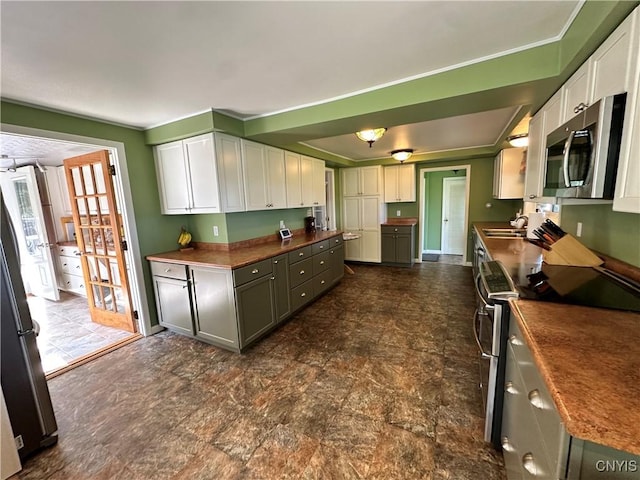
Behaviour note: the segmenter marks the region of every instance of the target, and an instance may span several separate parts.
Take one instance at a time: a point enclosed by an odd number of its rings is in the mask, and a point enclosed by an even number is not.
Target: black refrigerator
[[[22,460],[39,449],[55,444],[57,440],[57,427],[52,404],[37,345],[33,322],[30,313],[21,276],[17,245],[11,222],[0,192],[0,231],[1,243],[0,248],[1,304],[0,357],[1,371],[0,380],[19,455]]]

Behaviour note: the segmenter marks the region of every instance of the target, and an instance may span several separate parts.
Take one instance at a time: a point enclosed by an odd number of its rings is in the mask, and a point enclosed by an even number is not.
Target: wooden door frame
[[[443,178],[442,215],[442,219],[444,222],[445,211],[445,207],[446,191],[445,184],[450,184],[451,182],[455,182],[462,183],[463,179],[466,187],[466,177],[457,177],[447,177]],[[445,231],[443,226],[441,229],[441,243],[440,248],[443,254],[448,254],[444,250]],[[466,240],[463,247],[463,254],[466,247]],[[467,235],[463,227],[463,229],[463,235]]]
[[[441,167],[420,168],[418,177],[420,186],[419,205],[419,224],[420,226],[418,234],[419,242],[419,248],[417,254],[416,262],[422,263],[422,253],[424,242],[424,226],[429,213],[425,208],[425,200],[426,194],[424,174],[427,173],[441,171],[465,170],[466,174],[465,191],[465,217],[464,230],[465,246],[463,256],[463,260],[464,264],[470,266],[467,256],[469,209],[471,171],[471,170],[471,164],[461,164]]]
[[[128,240],[128,259],[130,267],[129,276],[133,308],[138,311],[138,320],[139,332],[147,337],[165,329],[159,325],[151,326],[148,302],[150,298],[147,293],[144,276],[134,211],[124,143],[102,139],[1,123],[0,127],[1,131],[15,134],[61,141],[94,147],[98,150],[106,149],[112,153],[113,163],[117,173],[114,179],[114,186],[117,198],[121,208],[125,236]]]

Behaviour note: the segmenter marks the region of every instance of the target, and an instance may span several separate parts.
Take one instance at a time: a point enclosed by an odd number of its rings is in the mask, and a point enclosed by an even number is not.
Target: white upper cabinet
[[[525,157],[526,153],[524,148],[509,148],[501,151],[496,157],[494,163],[493,197],[499,199],[509,199],[522,198],[524,193],[524,183],[525,177],[524,173],[526,161]]]
[[[527,150],[527,160],[525,176],[524,201],[537,201],[536,199],[542,195],[544,174],[545,146],[544,124],[545,116],[543,109],[530,119],[528,136],[529,142]]]
[[[564,89],[561,89],[554,94],[543,108],[545,112],[544,133],[544,139],[543,146],[546,141],[546,136],[557,128],[563,123]]]
[[[286,193],[285,178],[284,151],[242,139],[241,144],[244,180],[245,202],[247,210],[261,210],[275,208],[286,208]]]
[[[311,207],[325,204],[324,172],[325,161],[290,152],[285,151],[286,190],[287,202],[287,207],[292,208]]]
[[[620,29],[629,30],[625,35],[629,38],[627,74],[628,78],[626,88],[627,94],[624,124],[613,204],[613,210],[632,213],[640,213],[640,72],[640,6],[632,13],[612,36],[616,35]]]
[[[384,197],[386,203],[405,202],[415,202],[416,196],[415,164],[404,164],[392,166],[384,167]]]
[[[226,134],[215,133],[216,155],[220,192],[221,212],[240,212],[245,210],[244,188],[241,156],[240,139]]]
[[[382,166],[369,166],[367,167],[358,167],[342,169],[343,191],[344,196],[383,195],[383,177]]]
[[[563,111],[561,124],[567,121],[591,104],[591,61],[589,60],[582,65],[563,86],[564,93],[563,98]]]
[[[155,148],[155,158],[162,212],[164,214],[207,213],[219,213],[220,209],[213,134],[205,134],[184,140],[160,145]]]

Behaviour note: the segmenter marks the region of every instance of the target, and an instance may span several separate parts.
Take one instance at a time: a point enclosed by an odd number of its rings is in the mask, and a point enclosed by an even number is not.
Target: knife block
[[[574,237],[569,234],[567,234],[550,246],[551,250],[547,251],[543,251],[543,259],[547,264],[558,265],[587,266],[598,266],[603,264],[604,262],[590,250],[582,244]]]

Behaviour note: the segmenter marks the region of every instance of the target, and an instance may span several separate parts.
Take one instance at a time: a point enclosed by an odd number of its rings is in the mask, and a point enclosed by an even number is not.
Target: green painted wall
[[[582,235],[579,239],[583,244],[592,249],[606,254],[640,268],[640,215],[613,211],[611,204],[601,204],[599,205],[590,205],[562,206],[561,215],[561,224],[563,229],[575,236],[578,222],[583,223]]]
[[[227,225],[229,233],[229,243],[275,234],[279,231],[279,224],[280,220],[284,221],[286,226],[292,230],[299,229],[304,227],[304,218],[307,214],[307,208],[300,208],[296,209],[289,209],[233,213],[227,214]]]
[[[466,176],[466,170],[460,170],[456,173],[453,171],[442,171],[425,173],[425,211],[427,216],[427,220],[423,226],[424,249],[431,250],[440,250],[441,246],[442,223],[443,187],[443,178],[458,177],[462,178]]]

